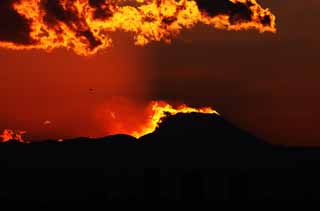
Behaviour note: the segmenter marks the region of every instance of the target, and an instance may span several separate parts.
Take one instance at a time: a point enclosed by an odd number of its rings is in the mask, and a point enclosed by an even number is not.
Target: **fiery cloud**
[[[20,142],[23,143],[25,142],[22,137],[26,132],[27,131],[17,130],[5,129],[1,135],[0,133],[0,138],[2,138],[2,142],[1,140],[0,143],[3,142],[1,143],[7,142],[11,140],[15,140]]]
[[[131,135],[137,138],[150,133],[154,132],[159,125],[163,120],[163,119],[169,115],[175,115],[179,113],[198,113],[215,114],[219,115],[218,112],[209,107],[197,108],[193,108],[183,104],[175,107],[163,101],[153,101],[148,105],[146,109],[141,109],[141,106],[134,103],[125,99],[119,99],[109,102],[96,112],[102,121],[106,126],[106,133],[111,134],[119,134],[119,133]]]
[[[209,107],[195,108],[190,107],[184,104],[174,107],[166,102],[162,101],[152,101],[147,107],[144,111],[141,110],[137,112],[136,107],[132,105],[128,100],[126,104],[122,105],[122,109],[119,109],[120,105],[116,103],[125,102],[117,100],[114,105],[118,109],[113,109],[109,104],[108,108],[103,110],[105,115],[103,119],[106,124],[108,125],[109,129],[107,133],[111,135],[114,134],[127,134],[139,138],[147,134],[154,132],[161,123],[163,119],[171,115],[175,115],[179,113],[197,113],[214,114],[219,115],[218,112]],[[5,129],[1,135],[0,133],[0,139],[1,137],[0,143],[4,143],[11,140],[15,140],[22,143],[31,143],[23,139],[23,135],[27,132],[22,130],[17,130]],[[64,142],[63,138],[56,141],[59,142]],[[109,118],[110,122],[106,121],[105,117]],[[100,117],[102,115],[101,110],[99,112]],[[120,117],[125,115],[125,119]],[[132,121],[133,118],[136,121]]]
[[[2,0],[0,4],[0,47],[15,49],[41,49],[49,51],[56,48],[68,48],[80,55],[91,55],[112,45],[111,33],[117,31],[132,33],[135,45],[145,45],[153,41],[159,41],[170,42],[172,38],[178,36],[181,30],[190,28],[199,23],[206,24],[218,29],[237,30],[256,29],[261,32],[276,32],[275,17],[268,9],[263,8],[254,0]]]
[[[143,128],[139,131],[135,131],[130,134],[131,135],[137,138],[138,138],[144,135],[154,132],[159,125],[166,116],[171,115],[175,115],[179,113],[198,113],[215,114],[219,115],[218,112],[209,107],[195,108],[190,107],[184,104],[181,105],[176,108],[175,108],[169,104],[163,101],[157,102],[159,101],[153,101],[151,104],[151,114],[148,118],[148,120],[146,124],[141,127]]]

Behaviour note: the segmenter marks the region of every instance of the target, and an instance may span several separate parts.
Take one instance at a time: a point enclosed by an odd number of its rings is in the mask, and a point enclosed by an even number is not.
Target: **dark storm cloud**
[[[95,10],[93,15],[95,19],[104,19],[112,17],[113,14],[110,8],[111,5],[112,7],[112,4],[109,4],[104,1],[106,0],[89,0],[89,4],[92,8],[96,9]]]
[[[27,20],[24,16],[15,11],[13,4],[19,2],[23,2],[23,0],[0,0],[0,42],[6,42],[22,46],[34,45],[30,47],[41,46],[42,42],[47,35],[47,29],[55,32],[56,38],[54,42],[60,42],[65,38],[62,36],[67,34],[79,43],[84,44],[85,48],[83,51],[92,51],[102,44],[103,38],[94,34],[92,29],[88,24],[87,20],[75,5],[75,0],[64,1],[60,0],[41,0],[36,2],[41,10],[40,20],[35,20],[43,24],[42,31],[31,37],[31,20]],[[271,14],[260,14],[261,19],[253,19],[253,10],[252,6],[257,3],[250,1],[233,3],[229,0],[195,0],[199,8],[203,13],[213,17],[220,15],[225,15],[229,16],[229,25],[237,25],[238,23],[251,22],[261,31],[262,25],[273,28]],[[100,0],[88,0],[87,2],[92,10],[93,19],[103,20],[107,20],[114,15],[117,7],[130,6],[135,7],[139,6],[139,3],[130,1],[121,1],[123,2]],[[176,16],[163,17],[159,30],[160,31],[175,22],[177,22],[177,17]],[[146,32],[144,37],[150,40],[157,40],[160,38],[153,38],[154,34],[149,36]],[[164,4],[162,0],[155,0],[158,5]],[[144,30],[131,30],[138,34]],[[71,41],[69,47],[77,45]],[[181,5],[178,9],[185,9]],[[168,28],[168,34],[172,33]],[[102,34],[106,32],[101,30]],[[29,7],[26,3],[25,7]]]
[[[48,25],[53,24],[54,24],[58,21],[60,21],[65,23],[68,25],[69,25],[73,22],[79,21],[78,20],[78,19],[74,12],[70,9],[64,9],[60,1],[58,0],[43,0],[41,6],[43,7],[44,11],[46,11],[44,19]]]
[[[239,22],[247,22],[252,20],[252,12],[249,8],[254,5],[249,1],[246,3],[239,3],[241,2],[234,3],[228,0],[196,0],[199,9],[207,13],[211,16],[224,15],[229,15],[230,17],[229,19],[231,24]],[[271,22],[271,20],[269,16],[265,16],[261,21],[264,25],[268,26]]]
[[[78,37],[84,37],[90,44],[90,48],[93,49],[102,43],[98,40],[96,40],[93,34],[89,29],[86,24],[86,23],[79,19],[74,11],[76,11],[72,7],[72,0],[67,6],[65,10],[62,6],[59,0],[41,0],[41,6],[45,12],[44,21],[46,22],[47,26],[57,31],[58,32],[64,30],[59,27],[57,27],[59,22],[66,24]],[[35,41],[30,37],[30,24],[28,20],[16,12],[13,7],[14,3],[18,2],[20,0],[1,0],[0,7],[0,42],[6,42],[13,43],[19,45],[29,45],[34,44]]]
[[[55,26],[57,26],[59,22],[62,22],[66,24],[69,28],[70,29],[75,32],[76,36],[81,37],[85,37],[86,39],[90,44],[90,48],[93,49],[101,44],[101,41],[97,40],[89,29],[89,28],[85,22],[77,16],[76,10],[73,5],[73,1],[68,1],[70,2],[66,4],[66,8],[64,8],[61,4],[60,0],[44,0],[40,3],[45,12],[44,21],[45,19],[46,24],[59,32],[60,28]]]
[[[0,7],[0,41],[11,42],[13,42],[17,44],[22,44],[24,45],[33,43],[29,36],[30,31],[30,27],[28,22],[25,18],[20,16],[12,7],[12,5],[18,0],[1,0]]]

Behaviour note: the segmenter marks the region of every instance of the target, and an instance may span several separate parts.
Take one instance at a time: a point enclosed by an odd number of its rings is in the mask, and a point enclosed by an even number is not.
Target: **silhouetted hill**
[[[298,148],[287,148],[283,146],[278,146],[272,145],[231,124],[218,115],[192,113],[190,114],[178,114],[164,119],[155,132],[144,136],[139,139],[126,135],[122,134],[93,139],[82,137],[66,140],[62,142],[52,141],[47,141],[28,144],[20,143],[14,140],[8,142],[0,145],[0,158],[17,164],[26,165],[41,165],[45,167],[50,163],[54,166],[66,166],[72,160],[71,166],[76,164],[78,167],[87,163],[104,166],[107,160],[111,166],[117,166],[164,167],[209,167],[232,168],[242,168],[289,167],[296,166],[300,161],[313,160],[320,161],[318,157],[320,150],[316,149]]]
[[[212,115],[197,113],[193,113],[189,114],[179,114],[171,116],[163,120],[163,121],[154,133],[145,136],[141,138],[141,141],[145,143],[159,144],[180,145],[188,144],[196,145],[200,144],[201,145],[207,144],[212,145],[218,145],[231,146],[234,144],[239,145],[261,146],[266,144],[263,141],[259,140],[253,136],[240,129],[239,129],[223,119],[221,116],[213,114]],[[175,137],[179,138],[176,140],[168,140]]]
[[[93,139],[81,137],[60,142],[49,141],[38,143],[24,144],[13,141],[7,143],[0,146],[0,155],[4,156],[8,153],[12,153],[16,155],[14,160],[27,165],[34,165],[34,161],[41,156],[41,162],[35,162],[47,167],[48,163],[63,165],[72,159],[75,162],[79,161],[78,167],[90,161],[104,165],[104,161],[112,161],[110,165],[153,167],[160,167],[164,166],[181,167],[258,167],[277,166],[283,162],[283,153],[279,153],[279,149],[277,147],[270,145],[225,121],[222,117],[215,115],[193,113],[191,114],[179,114],[165,118],[155,132],[142,137],[138,140],[128,135],[115,135],[101,138]]]
[[[118,135],[113,135],[100,138],[95,138],[93,139],[82,137],[74,139],[69,139],[65,140],[60,144],[81,144],[79,143],[86,144],[101,144],[118,145],[137,144],[137,139],[131,136],[123,134],[116,134]]]
[[[257,167],[278,166],[283,160],[282,154],[278,152],[280,148],[270,145],[246,132],[238,128],[226,121],[219,115],[212,115],[194,113],[190,114],[179,114],[165,119],[154,133],[142,137],[139,141],[151,151],[150,157],[160,157],[164,159],[158,162],[166,160],[169,164],[175,164],[189,166],[204,166],[227,167]],[[275,159],[281,159],[281,161],[275,161]]]
[[[320,149],[292,148],[271,145],[247,132],[236,127],[217,115],[212,115],[193,113],[191,114],[180,114],[164,119],[155,132],[136,139],[127,135],[117,135],[94,139],[82,137],[61,142],[47,141],[41,143],[23,144],[15,141],[11,141],[0,145],[0,199],[38,199],[42,201],[64,199],[88,199],[92,200],[119,199],[147,199],[162,198],[181,199],[190,198],[213,199],[235,199],[240,198],[253,199],[276,198],[274,199],[319,198],[318,189],[320,183],[317,171],[320,165]]]

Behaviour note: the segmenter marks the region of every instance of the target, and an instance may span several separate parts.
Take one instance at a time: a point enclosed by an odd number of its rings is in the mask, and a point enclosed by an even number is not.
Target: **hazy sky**
[[[97,120],[97,108],[116,96],[123,96],[142,104],[154,99],[184,102],[194,106],[213,106],[229,121],[270,142],[291,144],[320,145],[320,135],[318,131],[318,125],[320,101],[318,92],[320,88],[319,77],[320,61],[318,57],[320,46],[319,30],[317,26],[320,20],[320,2],[316,0],[303,1],[299,0],[284,1],[274,0],[258,0],[262,5],[271,9],[277,16],[278,34],[265,33],[261,34],[255,30],[244,32],[227,32],[199,26],[192,30],[184,31],[181,36],[170,45],[155,43],[145,47],[134,47],[126,35],[118,35],[113,48],[109,49],[103,54],[87,58],[62,50],[56,50],[50,53],[39,51],[22,51],[0,50],[0,97],[1,101],[0,120],[0,130],[6,128],[18,128],[27,130],[29,136],[34,139],[57,138],[80,136],[103,136],[106,132],[101,121]],[[52,125],[42,125],[45,120],[50,120]]]

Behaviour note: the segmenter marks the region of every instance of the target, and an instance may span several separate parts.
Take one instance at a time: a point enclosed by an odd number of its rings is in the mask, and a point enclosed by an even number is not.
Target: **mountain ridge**
[[[291,148],[269,144],[242,130],[225,121],[222,117],[216,115],[184,114],[178,114],[164,119],[155,132],[141,137],[139,140],[127,135],[116,135],[104,137],[99,139],[79,138],[57,142],[49,141],[41,143],[24,144],[12,141],[0,145],[0,200],[33,200],[43,202],[47,202],[59,200],[88,200],[92,201],[139,199],[294,199],[314,198],[320,199],[319,190],[320,184],[319,180],[320,150],[315,149]]]
[[[298,147],[293,150],[296,153],[291,153],[290,149],[280,145],[273,145],[266,142],[237,127],[225,120],[221,116],[214,114],[206,114],[194,113],[186,114],[180,113],[165,118],[154,132],[143,136],[138,139],[128,135],[122,134],[113,135],[94,139],[82,137],[72,139],[68,139],[61,142],[53,141],[49,141],[25,144],[14,141],[10,141],[0,145],[0,159],[10,161],[15,160],[15,163],[24,163],[28,165],[32,164],[31,160],[35,161],[38,156],[43,160],[42,166],[46,166],[47,161],[54,164],[54,159],[60,165],[64,166],[64,162],[88,159],[89,163],[98,163],[103,167],[105,160],[112,161],[110,165],[135,166],[181,166],[233,168],[241,168],[286,167],[291,167],[296,165],[296,158],[303,158],[308,159]],[[9,155],[11,153],[16,154],[18,150],[20,154],[13,158]],[[317,157],[317,152],[311,156]],[[291,156],[290,153],[300,156]],[[76,166],[81,166],[80,161]],[[12,159],[6,159],[8,155]],[[55,154],[59,154],[58,159]]]

